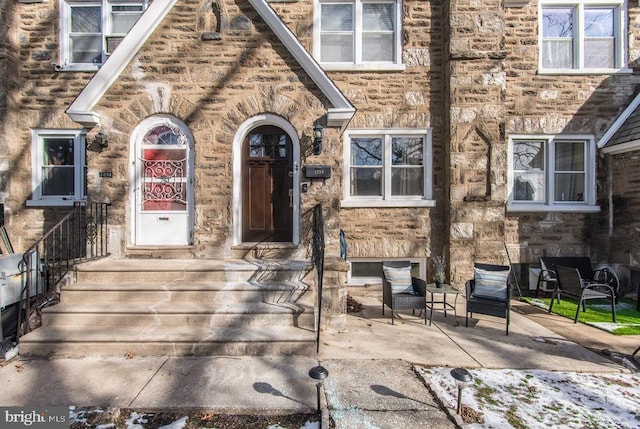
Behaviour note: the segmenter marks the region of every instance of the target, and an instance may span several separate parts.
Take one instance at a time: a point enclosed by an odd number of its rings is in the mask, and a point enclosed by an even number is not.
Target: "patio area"
[[[362,286],[349,287],[349,295],[362,306],[361,311],[347,314],[347,332],[321,335],[320,359],[402,359],[419,365],[476,368],[488,368],[535,369],[559,371],[597,372],[627,371],[624,361],[630,362],[629,355],[640,345],[640,336],[617,336],[580,323],[574,324],[572,320],[553,314],[516,299],[512,300],[510,332],[506,337],[504,330],[504,319],[477,314],[469,322],[469,327],[464,327],[465,302],[463,294],[458,298],[456,307],[459,325],[449,310],[446,318],[441,310],[435,310],[432,326],[424,325],[424,319],[405,310],[396,315],[395,325],[391,324],[390,310],[382,314],[382,295],[380,285]]]

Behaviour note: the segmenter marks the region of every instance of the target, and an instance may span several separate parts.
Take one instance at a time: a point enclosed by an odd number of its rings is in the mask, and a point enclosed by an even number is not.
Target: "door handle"
[[[289,207],[293,208],[293,189],[289,189],[288,193],[289,199]]]

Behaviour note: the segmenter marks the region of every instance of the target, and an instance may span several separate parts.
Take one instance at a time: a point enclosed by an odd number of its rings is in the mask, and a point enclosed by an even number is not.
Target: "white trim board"
[[[95,106],[172,8],[178,0],[153,1],[115,51],[93,77],[66,111],[67,115],[74,121],[90,128],[100,125],[100,115],[93,110]],[[355,109],[334,83],[269,5],[266,0],[248,0],[269,27],[312,79],[331,104],[327,111],[327,126],[333,126],[345,128],[355,113]]]

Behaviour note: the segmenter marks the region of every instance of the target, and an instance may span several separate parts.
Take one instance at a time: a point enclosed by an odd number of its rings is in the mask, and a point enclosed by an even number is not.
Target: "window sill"
[[[364,64],[360,64],[328,63],[322,63],[320,64],[324,71],[334,71],[357,72],[401,72],[405,71],[406,67],[404,64],[378,64],[374,63]]]
[[[435,207],[436,204],[435,200],[366,200],[349,199],[341,201],[341,208],[392,208],[415,207]]]
[[[100,69],[101,65],[92,65],[86,64],[88,65],[56,65],[55,70],[59,72],[95,72]]]
[[[578,213],[597,213],[601,210],[600,206],[592,205],[554,205],[532,204],[514,204],[512,203],[507,205],[507,212],[513,213],[524,212],[555,212]]]
[[[612,69],[538,69],[537,74],[540,75],[603,75],[626,74],[632,74],[634,70],[624,67],[626,68]]]
[[[26,207],[72,207],[75,203],[80,202],[86,202],[85,200],[67,199],[43,199],[39,200],[26,200]]]

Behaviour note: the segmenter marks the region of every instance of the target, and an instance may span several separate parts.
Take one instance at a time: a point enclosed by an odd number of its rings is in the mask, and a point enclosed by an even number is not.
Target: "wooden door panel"
[[[247,241],[260,241],[264,240],[272,233],[271,222],[271,203],[270,199],[271,187],[271,181],[269,175],[269,167],[267,163],[262,165],[249,165],[247,178],[248,180],[247,186],[250,192],[247,192],[246,197],[248,211],[245,220],[246,225],[245,232]]]
[[[293,237],[293,210],[290,194],[293,188],[292,169],[292,146],[290,138],[281,129],[270,126],[265,126],[258,128],[250,133],[245,141],[243,149],[243,211],[242,216],[243,222],[243,241],[255,242],[256,241],[291,242]]]

